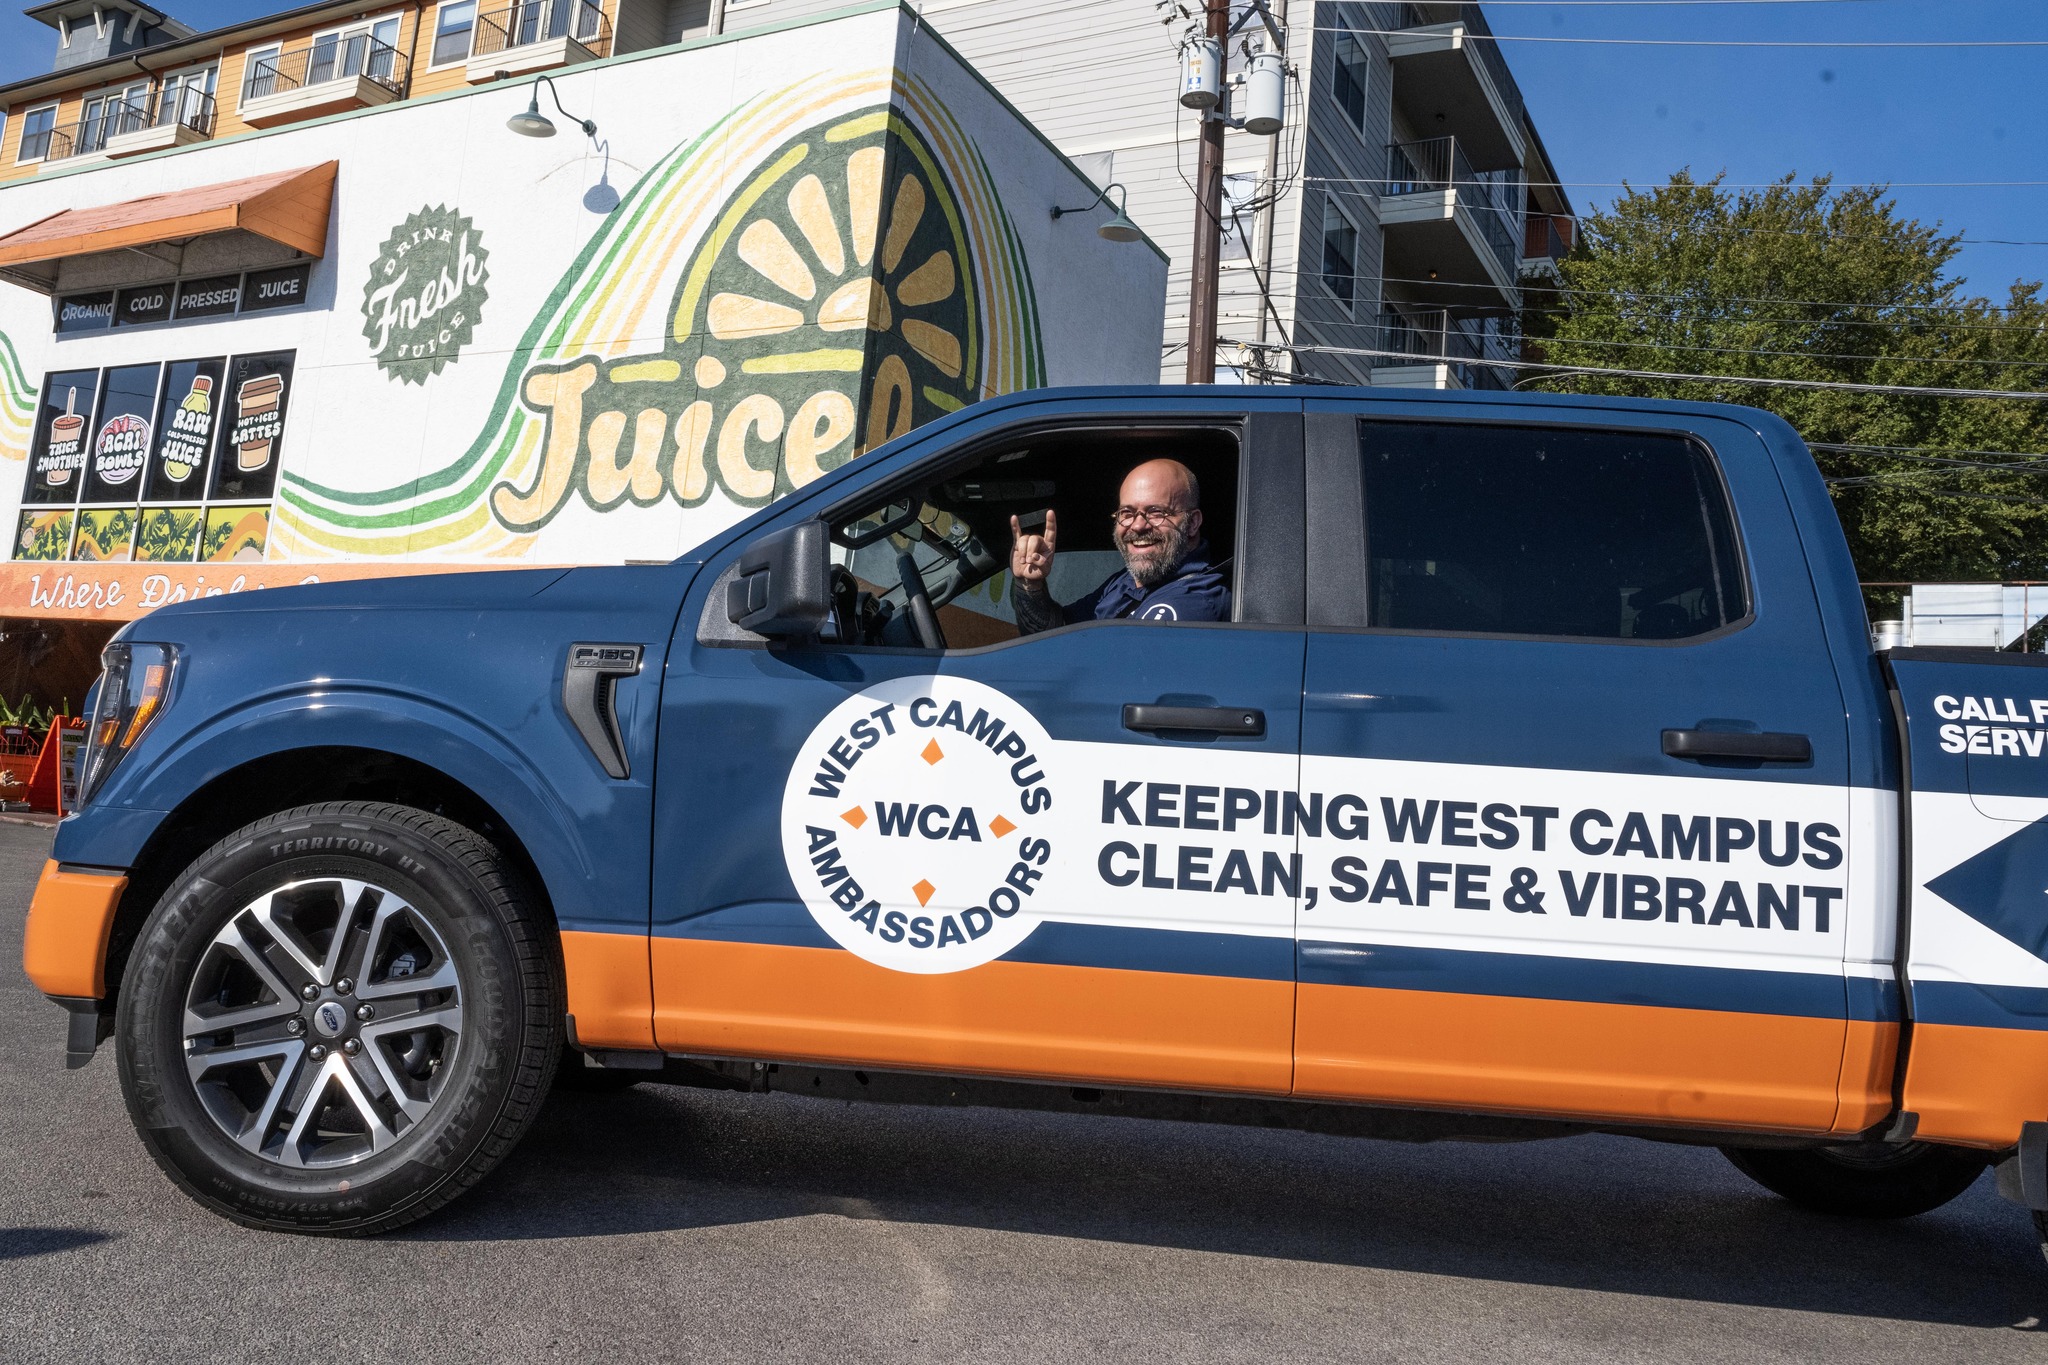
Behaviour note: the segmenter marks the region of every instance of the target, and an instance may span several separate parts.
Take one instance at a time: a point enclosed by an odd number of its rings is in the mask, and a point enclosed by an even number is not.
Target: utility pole
[[[1192,257],[1186,367],[1186,382],[1193,384],[1214,383],[1219,299],[1225,117],[1223,108],[1201,111],[1202,124],[1196,191],[1197,206]],[[1229,0],[1206,0],[1206,34],[1221,50],[1218,73],[1219,92],[1227,89],[1228,39],[1230,32]]]

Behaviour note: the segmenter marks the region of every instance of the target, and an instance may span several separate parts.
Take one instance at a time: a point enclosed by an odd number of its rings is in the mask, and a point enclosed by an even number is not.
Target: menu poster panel
[[[82,561],[125,561],[130,559],[136,525],[136,513],[129,507],[81,510],[72,557]]]
[[[144,502],[199,501],[206,485],[208,457],[222,410],[222,382],[226,362],[220,358],[172,362],[167,366],[155,419],[156,443],[149,462]]]
[[[25,511],[20,514],[14,546],[14,557],[18,560],[55,561],[66,559],[70,549],[75,511]]]
[[[93,434],[84,503],[124,503],[132,507],[139,502],[143,482],[142,475],[150,453],[151,417],[156,404],[160,364],[117,367],[107,371],[100,401],[98,424]]]
[[[91,419],[100,372],[91,369],[48,374],[31,444],[29,476],[23,501],[30,504],[74,504],[85,475],[88,439],[86,428]]]
[[[230,363],[221,404],[220,439],[216,454],[211,497],[228,499],[268,499],[275,488],[296,352],[284,351],[234,357]]]
[[[140,527],[134,547],[133,558],[138,561],[163,562],[191,562],[195,557],[201,537],[204,515],[200,508],[145,508],[141,515]]]

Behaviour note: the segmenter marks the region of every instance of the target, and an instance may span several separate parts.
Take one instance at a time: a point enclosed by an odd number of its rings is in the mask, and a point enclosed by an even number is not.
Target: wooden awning
[[[66,209],[0,237],[0,271],[18,283],[47,290],[54,287],[56,262],[76,256],[187,240],[208,234],[241,231],[275,241],[313,258],[324,255],[337,161],[174,191],[96,207]]]

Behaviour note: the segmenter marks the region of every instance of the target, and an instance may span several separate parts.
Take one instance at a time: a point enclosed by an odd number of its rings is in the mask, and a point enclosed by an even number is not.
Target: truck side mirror
[[[831,615],[829,532],[823,521],[811,520],[765,535],[747,546],[739,559],[736,576],[727,586],[727,616],[732,623],[758,635],[783,638],[814,636]]]

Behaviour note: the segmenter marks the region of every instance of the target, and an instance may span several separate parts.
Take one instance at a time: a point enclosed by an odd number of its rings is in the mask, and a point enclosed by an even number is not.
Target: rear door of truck
[[[1924,648],[1894,649],[1883,656],[1906,737],[1906,1005],[1910,1031],[1902,1099],[1921,1138],[1999,1147],[2018,1141],[2023,1123],[2048,1121],[2048,835],[2048,656],[1978,649]]]
[[[1845,709],[1785,490],[1762,439],[1734,421],[1588,408],[1584,415],[1501,403],[1309,401],[1306,423],[1310,578],[1301,801],[1324,818],[1308,849],[1299,937],[1296,1092],[1300,1095],[1695,1125],[1826,1131],[1835,1123],[1848,1013],[1843,967],[1851,821]]]

